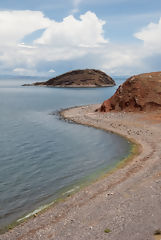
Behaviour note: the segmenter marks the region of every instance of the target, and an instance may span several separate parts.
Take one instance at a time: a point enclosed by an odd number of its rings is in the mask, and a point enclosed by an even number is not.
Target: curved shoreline
[[[24,215],[23,215],[19,218],[11,223],[11,224],[7,225],[1,229],[0,230],[0,235],[3,234],[8,231],[25,222],[32,218],[37,216],[37,215],[42,213],[59,202],[64,201],[69,197],[93,183],[102,179],[108,176],[118,169],[123,167],[131,161],[133,160],[133,158],[141,152],[141,146],[135,142],[135,141],[124,136],[111,131],[111,133],[121,136],[127,139],[127,140],[130,144],[130,148],[129,152],[126,157],[123,157],[119,159],[117,163],[113,166],[107,166],[103,169],[98,172],[98,171],[94,172],[80,181],[79,183],[70,185],[70,186],[65,187],[66,191],[61,192],[60,196],[47,204],[41,205],[38,208],[31,211]],[[80,124],[82,124],[65,117],[63,113],[72,109],[79,108],[81,107],[79,106],[73,106],[75,107],[70,107],[56,112],[56,113],[60,118],[61,120],[68,121],[68,123]],[[102,130],[109,133],[110,131],[107,130],[103,128],[98,128],[94,127],[91,125],[84,125],[86,126]]]
[[[142,146],[142,152],[122,168],[86,187],[79,192],[70,197],[63,202],[61,202],[42,213],[35,218],[30,219],[26,222],[16,227],[12,230],[0,236],[2,240],[7,239],[61,239],[78,239],[107,239],[107,235],[103,230],[108,227],[111,231],[108,235],[108,239],[117,240],[115,239],[130,240],[153,239],[153,234],[155,230],[161,228],[161,211],[160,207],[161,197],[160,191],[161,185],[161,169],[160,158],[161,156],[160,141],[161,118],[157,118],[153,114],[119,113],[107,113],[103,114],[93,112],[98,106],[94,105],[86,106],[68,109],[63,111],[64,117],[78,123],[87,125],[117,133],[137,142]]]
[[[127,157],[126,157],[122,159],[110,170],[105,174],[105,177],[110,174],[122,167],[126,166],[126,164],[127,164],[134,159],[137,155],[141,154],[142,150],[142,145],[135,141],[137,140],[130,138],[127,136],[123,134],[121,134],[116,131],[110,130],[104,127],[96,127],[98,126],[91,124],[93,123],[82,123],[81,120],[75,119],[75,117],[74,115],[70,116],[68,114],[73,108],[73,110],[83,108],[87,106],[79,107],[81,106],[74,106],[76,107],[71,107],[60,111],[59,113],[60,117],[66,121],[71,122],[77,124],[84,125],[90,127],[91,127],[115,134],[116,134],[125,138],[129,141],[131,145],[131,149],[130,152]],[[98,181],[102,178],[100,176],[100,178],[96,180]],[[89,106],[88,104],[87,108]],[[91,104],[90,106],[92,106]],[[95,106],[94,104],[93,106]]]

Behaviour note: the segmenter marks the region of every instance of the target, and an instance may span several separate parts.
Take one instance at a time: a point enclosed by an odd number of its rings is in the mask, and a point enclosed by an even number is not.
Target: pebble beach
[[[125,137],[135,144],[136,148],[132,156],[110,173],[74,194],[68,197],[63,201],[57,203],[45,211],[26,221],[0,236],[0,240],[36,240],[40,239],[47,240],[51,239],[56,240],[93,240],[97,239],[102,240],[106,239],[111,240],[144,240],[161,239],[159,232],[161,229],[161,112],[145,113],[138,113],[112,112],[104,113],[94,112],[100,105],[89,105],[87,106],[77,107],[61,111],[62,117],[73,122],[98,128],[108,131],[116,133]]]

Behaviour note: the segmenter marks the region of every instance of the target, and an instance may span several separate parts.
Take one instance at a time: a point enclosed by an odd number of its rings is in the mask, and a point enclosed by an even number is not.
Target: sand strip
[[[106,239],[111,240],[147,240],[154,239],[154,232],[161,228],[161,113],[141,113],[95,113],[94,110],[99,106],[95,105],[73,108],[66,110],[62,113],[64,117],[78,123],[92,126],[117,133],[135,141],[142,146],[141,153],[122,168],[86,187],[63,202],[58,203],[43,213],[34,218],[29,219],[26,223],[21,224],[8,232],[0,236],[1,240],[39,239],[70,240],[93,240],[97,239],[102,240]]]

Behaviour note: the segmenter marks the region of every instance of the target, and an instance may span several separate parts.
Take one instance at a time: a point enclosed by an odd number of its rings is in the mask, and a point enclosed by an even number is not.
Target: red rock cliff
[[[121,85],[119,87],[114,95],[109,99],[103,102],[102,106],[98,110],[102,112],[115,111],[130,111],[135,112],[142,111],[146,111],[161,110],[161,72],[154,72],[150,73],[147,73],[134,76],[133,76],[128,79]]]

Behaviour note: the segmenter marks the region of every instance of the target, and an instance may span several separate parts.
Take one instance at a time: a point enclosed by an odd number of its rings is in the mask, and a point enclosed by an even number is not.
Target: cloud
[[[84,0],[73,0],[73,8],[71,12],[73,14],[79,12],[79,7],[80,3]]]
[[[34,41],[35,44],[52,45],[55,47],[75,46],[79,47],[83,46],[84,47],[93,47],[98,46],[101,44],[109,42],[103,38],[103,26],[105,23],[105,21],[100,20],[95,14],[89,11],[79,17],[81,19],[77,19],[71,15],[65,18],[64,18],[62,22],[51,21],[50,25],[48,27],[45,31],[40,38]]]
[[[106,71],[110,72],[112,74],[132,74],[140,72],[155,71],[160,71],[160,66],[158,69],[158,64],[153,64],[159,61],[161,63],[161,17],[158,23],[151,23],[146,26],[138,32],[133,35],[142,42],[135,44],[126,44],[125,46],[122,44],[108,45],[106,49],[103,54],[104,60],[100,60],[102,68]]]
[[[116,75],[130,75],[135,73],[144,71],[144,64],[143,60],[142,49],[137,45],[133,45],[127,44],[126,46],[122,45],[110,44],[107,48],[102,54],[102,57],[100,61],[101,66],[99,67],[103,70],[111,74]]]
[[[19,47],[31,49],[36,48],[36,46],[28,45],[26,45],[26,44],[22,42],[23,43],[19,43],[18,46]]]
[[[29,69],[35,67],[34,56],[34,49],[37,48],[33,44],[29,45],[22,42],[24,37],[40,29],[43,29],[48,27],[50,23],[50,20],[44,16],[42,12],[36,11],[24,10],[26,11],[0,11],[0,63],[1,61],[0,70],[1,74],[6,69],[15,72],[27,68]],[[16,69],[16,71],[13,70]]]
[[[83,0],[73,0],[73,4],[74,6],[78,6]]]
[[[50,73],[55,73],[55,70],[54,69],[50,69],[49,72]]]
[[[20,68],[15,68],[14,70],[13,68],[13,73],[17,74],[15,75],[26,76],[30,76],[41,75],[40,73],[39,75],[36,69],[32,69]]]
[[[6,73],[12,73],[22,75],[42,75],[42,73],[51,74],[56,70],[55,65],[61,64],[66,62],[72,69],[76,66],[80,68],[89,66],[95,68],[100,68],[110,74],[132,74],[134,73],[154,70],[154,65],[150,62],[155,60],[155,55],[161,62],[161,19],[156,23],[151,23],[133,35],[134,37],[142,41],[132,44],[114,44],[104,37],[104,30],[103,28],[106,22],[97,17],[95,13],[89,11],[83,14],[78,18],[70,15],[58,22],[53,19],[46,18],[43,13],[38,11],[0,11],[0,64],[0,72],[11,71]],[[39,38],[32,40],[29,44],[25,42],[26,37],[40,29],[44,29]],[[75,1],[75,4],[79,4],[81,1]]]
[[[150,52],[155,53],[153,52],[161,53],[161,17],[158,23],[151,23],[149,24],[139,32],[134,35],[134,36],[140,40],[142,40],[144,44],[144,47],[150,51]]]
[[[0,35],[1,33],[0,41],[0,45],[13,45],[17,43],[27,35],[39,29],[41,29],[45,28],[49,26],[50,21],[49,19],[44,17],[43,13],[42,13],[38,11],[31,11],[28,10],[24,11],[0,11]]]
[[[0,42],[0,54],[1,70],[7,66],[13,69],[35,69],[38,65],[40,61],[49,62],[74,59],[84,56],[88,53],[88,48],[96,48],[100,47],[108,42],[103,35],[103,25],[106,23],[95,15],[96,14],[89,11],[82,15],[77,19],[71,15],[63,19],[62,22],[57,22],[44,16],[42,12],[36,11],[0,11],[0,31],[1,35]],[[40,29],[44,29],[40,37],[29,44],[24,42],[25,37]]]

